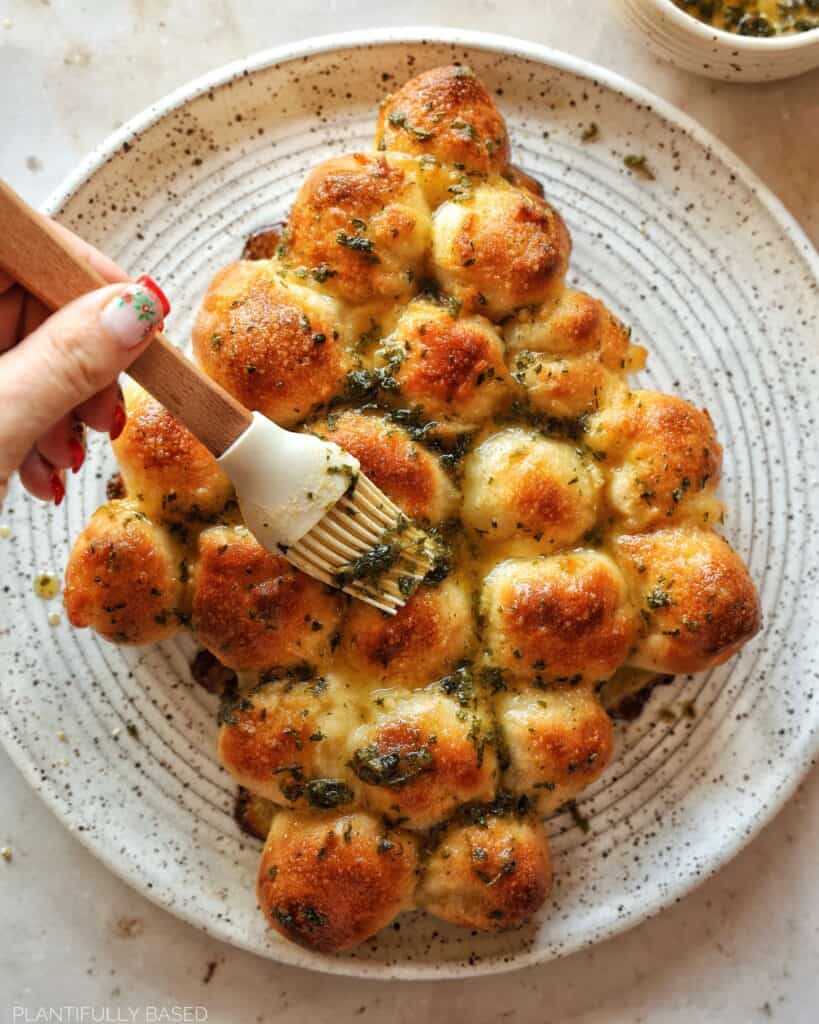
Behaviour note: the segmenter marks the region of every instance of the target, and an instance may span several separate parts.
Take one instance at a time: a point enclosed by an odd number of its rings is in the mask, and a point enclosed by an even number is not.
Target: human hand
[[[65,470],[79,471],[85,457],[85,426],[117,437],[125,424],[125,409],[117,378],[148,346],[170,308],[157,284],[144,276],[131,285],[119,266],[64,228],[53,225],[77,254],[112,284],[77,299],[54,314],[0,269],[0,501],[13,471],[18,470],[22,484],[35,496],[59,505],[65,495]]]

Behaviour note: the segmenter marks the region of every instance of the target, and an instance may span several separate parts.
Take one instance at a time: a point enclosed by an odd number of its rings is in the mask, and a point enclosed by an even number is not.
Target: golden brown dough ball
[[[314,425],[311,429],[318,435],[336,443],[359,460],[362,472],[411,518],[432,523],[439,523],[451,516],[457,506],[458,492],[435,456],[412,440],[408,432],[380,415],[370,415],[353,411],[348,411]]]
[[[388,830],[380,820],[366,813],[310,812],[295,813],[284,811],[275,816],[262,854],[257,883],[257,899],[271,926],[285,938],[320,952],[339,951],[354,947],[387,925],[397,914],[412,907],[417,877],[417,854],[415,838],[401,829]]]
[[[516,354],[510,361],[513,379],[524,386],[530,407],[537,412],[549,417],[560,419],[575,419],[597,410],[602,405],[611,400],[610,396],[620,383],[620,379],[602,366],[596,353],[587,353],[577,357],[552,359],[540,353],[524,351]]]
[[[452,580],[447,580],[437,587],[421,586],[394,616],[387,615],[372,606],[356,601],[351,604],[343,626],[341,651],[354,673],[369,681],[411,687],[422,686],[443,675],[467,654],[473,640],[473,625],[470,593],[463,585]]]
[[[246,407],[257,410],[283,426],[291,426],[343,391],[351,361],[346,345],[345,318],[337,302],[311,288],[303,286],[282,272],[280,265],[273,261],[241,261],[224,268],[214,277],[202,303],[193,330],[194,353],[202,368]]]
[[[483,930],[495,930],[520,925],[539,910],[548,896],[552,885],[552,867],[546,834],[542,822],[488,813],[475,823],[453,822],[446,830],[424,864],[417,894],[417,904],[432,914],[458,926]]]
[[[237,690],[223,698],[220,714],[221,724],[218,746],[220,760],[239,785],[280,805],[325,808],[351,806],[356,796],[356,780],[347,766],[347,736],[358,724],[358,707],[349,687],[333,677],[318,677],[301,681],[284,678],[265,682],[243,694]]]
[[[124,389],[128,416],[122,433],[112,446],[121,470],[128,498],[151,519],[178,522],[208,518],[219,513],[233,496],[232,485],[210,452],[159,403],[133,382],[127,382]]]
[[[185,584],[187,570],[183,552],[165,530],[153,524],[127,501],[113,501],[99,508],[75,542],[68,561],[63,601],[70,621],[76,627],[89,627],[106,639],[117,643],[148,644],[167,638],[177,632],[185,619],[188,601]]]
[[[546,551],[573,544],[595,525],[603,482],[602,474],[594,462],[572,443],[548,438],[528,429],[511,427],[492,435],[466,456],[463,473],[463,521],[482,533],[486,539],[503,541],[518,537],[531,539],[536,549]]]
[[[536,305],[556,296],[562,288],[568,266],[571,244],[569,233],[560,215],[544,200],[505,183],[477,185],[464,199],[448,201],[436,210],[433,220],[433,273],[441,287],[463,305],[464,311],[476,311],[497,320],[524,306]]]
[[[611,370],[627,370],[632,362],[639,359],[644,352],[640,347],[631,345],[630,332],[605,306],[601,301],[580,291],[565,289],[558,297],[535,310],[523,309],[504,328],[504,336],[510,352],[525,350],[558,356],[573,356],[596,351],[602,364]]]
[[[416,179],[417,167],[413,160],[397,155],[355,154],[327,159],[309,174],[296,198],[289,220],[285,258],[298,270],[319,281],[325,291],[357,305],[375,299],[403,301],[417,290],[430,241],[430,212]]]
[[[547,303],[536,310],[523,309],[504,329],[513,377],[523,385],[533,409],[552,417],[573,418],[594,411],[611,399],[610,391],[621,386],[621,376],[641,369],[645,362],[646,350],[630,343],[630,331],[598,300],[581,292],[566,289],[556,301]]]
[[[497,780],[497,761],[491,721],[472,693],[469,675],[464,670],[428,690],[380,697],[371,722],[359,727],[351,738],[351,766],[362,785],[362,799],[369,809],[399,820],[409,829],[425,829],[445,819],[463,802],[492,800]]]
[[[613,750],[613,733],[610,719],[589,686],[580,684],[555,687],[544,691],[528,689],[518,693],[508,692],[499,695],[496,706],[498,722],[508,753],[509,765],[504,775],[504,785],[530,796],[540,813],[548,813],[575,796],[602,775],[610,760]]]
[[[481,611],[485,624],[483,636],[487,663],[522,679],[595,681],[604,679],[623,663],[635,638],[636,627],[623,576],[611,558],[599,552],[583,550],[565,554],[528,559],[510,559],[498,564],[485,579],[481,599]]]
[[[464,170],[483,174],[502,173],[508,168],[510,149],[504,120],[484,86],[471,70],[465,67],[450,66],[432,69],[417,76],[406,83],[382,104],[377,125],[375,143],[378,150],[398,151],[416,156],[427,156],[445,164],[457,164]]]
[[[509,376],[504,359],[504,348],[501,339],[489,321],[479,316],[454,319],[450,312],[431,301],[421,299],[410,304],[398,322],[382,352],[389,365],[395,365],[394,376],[401,389],[397,400],[422,408],[425,418],[439,422],[439,430],[468,430],[493,414],[509,396]]]
[[[622,535],[615,542],[616,556],[631,587],[633,601],[640,611],[642,628],[635,650],[629,657],[629,664],[664,673],[697,672],[724,662],[757,633],[761,625],[761,613],[758,594],[746,567],[724,538],[712,531],[692,526],[680,526],[642,535]]]
[[[198,545],[198,561],[193,583],[192,627],[199,641],[225,665],[236,670],[254,670],[305,663],[319,666],[327,654],[340,618],[341,599],[337,593],[292,567],[285,559],[268,553],[244,527],[216,526],[201,532]]]
[[[588,445],[604,458],[608,473],[607,498],[619,526],[628,531],[638,531],[685,517],[709,524],[720,522],[724,505],[714,494],[721,475],[722,451],[707,410],[699,410],[682,398],[644,390],[623,393],[619,401],[605,407],[590,420],[586,438]]]

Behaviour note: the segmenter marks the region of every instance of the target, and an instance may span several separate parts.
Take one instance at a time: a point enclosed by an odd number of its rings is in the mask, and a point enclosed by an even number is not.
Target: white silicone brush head
[[[251,425],[217,460],[235,486],[245,523],[264,547],[272,551],[281,551],[294,545],[312,529],[339,500],[359,474],[359,461],[336,445],[313,436],[284,430],[258,412],[254,412]]]
[[[359,461],[335,444],[310,435],[286,431],[255,411],[251,425],[217,460],[234,483],[245,524],[267,550],[282,554],[305,572],[393,615],[401,607],[434,564],[435,545],[370,481],[360,473]]]

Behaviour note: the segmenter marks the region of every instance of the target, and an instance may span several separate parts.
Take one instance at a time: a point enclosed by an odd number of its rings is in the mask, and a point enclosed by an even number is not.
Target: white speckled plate
[[[15,762],[70,829],[116,872],[152,899],[217,937],[282,961],[330,972],[404,978],[463,976],[507,969],[556,957],[616,933],[672,903],[728,860],[773,816],[806,770],[819,745],[816,512],[819,486],[815,432],[819,421],[818,256],[782,207],[735,157],[682,114],[621,78],[567,56],[514,40],[438,29],[372,33],[323,39],[263,54],[200,79],[138,116],[88,160],[52,200],[53,211],[133,272],[153,272],[174,298],[170,334],[186,340],[194,310],[214,270],[238,256],[246,234],[283,216],[307,168],[330,154],[369,146],[380,96],[420,69],[453,61],[469,62],[495,93],[510,125],[516,162],[542,181],[575,238],[571,281],[604,298],[651,351],[645,382],[709,406],[726,449],[723,491],[730,511],[727,530],[760,586],[766,621],[764,632],[727,666],[656,691],[641,719],[619,728],[617,761],[579,803],[591,829],[586,835],[564,814],[548,823],[557,868],[555,892],[539,918],[520,931],[487,937],[448,927],[425,915],[409,915],[367,945],[344,956],[322,958],[269,935],[254,900],[258,846],[240,833],[232,818],[234,787],[216,762],[214,706],[189,677],[190,638],[143,650],[119,649],[48,617],[57,608],[33,596],[32,577],[39,571],[62,572],[71,542],[104,496],[113,461],[105,443],[94,442],[89,465],[59,510],[43,507],[13,487],[1,520],[12,530],[0,543],[5,612],[0,639],[0,732]],[[627,154],[645,154],[657,180],[637,179],[622,163]],[[599,125],[599,140],[582,143],[581,132],[592,121]],[[696,717],[667,714],[691,700]]]

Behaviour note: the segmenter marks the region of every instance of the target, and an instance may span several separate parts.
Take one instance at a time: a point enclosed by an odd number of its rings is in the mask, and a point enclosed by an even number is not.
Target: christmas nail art
[[[100,315],[103,323],[118,339],[124,347],[129,348],[139,345],[161,328],[164,318],[170,310],[170,304],[159,286],[148,275],[142,275],[138,279],[104,307]]]

